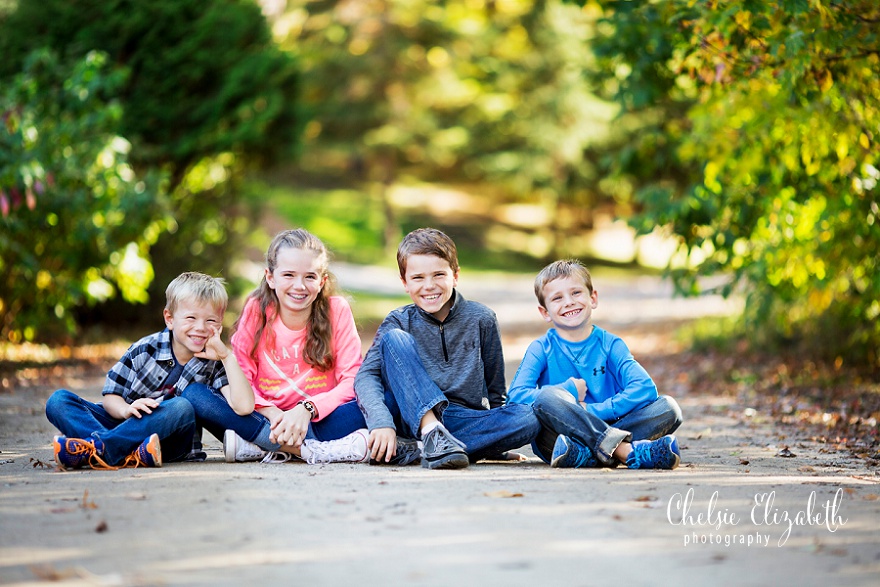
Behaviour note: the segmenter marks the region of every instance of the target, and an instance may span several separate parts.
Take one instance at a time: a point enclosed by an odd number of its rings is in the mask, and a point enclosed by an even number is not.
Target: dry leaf
[[[88,488],[84,492],[82,499],[80,507],[83,509],[98,509],[98,507],[94,501],[88,500]]]
[[[745,466],[750,464],[750,462],[749,460],[744,458],[740,458],[739,460],[741,465]]]
[[[95,532],[100,533],[106,532],[108,530],[108,526],[106,522],[107,521],[102,520],[95,528]]]
[[[798,467],[798,471],[803,472],[815,472],[815,469],[811,466],[805,466]]]
[[[777,457],[790,458],[796,457],[796,454],[790,451],[788,447],[786,446],[781,449],[776,455]]]
[[[498,490],[500,491],[487,492],[483,494],[486,496],[492,498],[514,498],[523,497],[525,494],[517,492],[512,492],[505,490]]]
[[[656,501],[658,497],[647,495],[643,495],[635,498],[632,500],[639,502],[647,502]]]

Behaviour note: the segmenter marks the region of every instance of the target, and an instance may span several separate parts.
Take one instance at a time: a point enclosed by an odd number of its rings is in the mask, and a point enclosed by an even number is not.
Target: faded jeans
[[[671,433],[682,424],[682,413],[676,401],[668,396],[661,396],[649,405],[634,411],[612,423],[608,423],[578,405],[575,398],[566,390],[556,387],[547,387],[540,394],[532,406],[543,427],[532,446],[535,453],[544,461],[549,463],[557,436],[561,434],[572,438],[591,449],[600,462],[607,465],[614,462],[613,452],[621,443],[636,440],[653,440]]]
[[[469,459],[473,462],[482,458],[493,457],[532,442],[540,429],[540,425],[531,406],[511,404],[487,410],[478,410],[451,403],[430,377],[423,365],[411,335],[401,330],[390,330],[384,334],[379,344],[382,358],[382,379],[386,389],[386,404],[389,389],[399,407],[401,424],[397,431],[401,436],[418,439],[421,419],[430,410],[434,410],[437,416],[451,434],[466,445]]]

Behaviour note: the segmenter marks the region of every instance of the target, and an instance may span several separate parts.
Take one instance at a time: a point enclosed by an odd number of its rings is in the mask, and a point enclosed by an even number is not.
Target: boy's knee
[[[384,348],[390,345],[410,345],[414,344],[414,339],[411,334],[400,329],[391,329],[384,332],[380,344]]]
[[[671,396],[661,395],[657,400],[664,411],[668,414],[674,426],[674,429],[679,427],[683,421],[683,415],[680,406]]]
[[[195,411],[192,404],[185,397],[176,397],[163,402],[161,407],[165,409],[166,417],[175,419],[179,423],[195,422]]]
[[[54,412],[66,404],[69,403],[72,398],[76,398],[77,396],[71,392],[65,389],[59,389],[52,394],[47,400],[45,408],[46,415],[48,415]]]
[[[562,388],[558,387],[549,386],[542,389],[538,395],[533,405],[536,412],[543,411],[552,410],[566,404],[576,404],[576,400],[569,392]]]

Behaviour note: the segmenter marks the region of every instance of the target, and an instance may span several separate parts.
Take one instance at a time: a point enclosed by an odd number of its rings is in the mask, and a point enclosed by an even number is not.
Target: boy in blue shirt
[[[467,300],[455,289],[459,274],[456,246],[447,235],[437,229],[423,228],[409,233],[399,245],[397,259],[401,282],[414,303],[392,311],[382,323],[355,379],[356,395],[370,432],[369,445],[372,460],[393,463],[400,446],[398,436],[423,440],[422,466],[431,469],[459,469],[483,458],[519,459],[505,452],[532,442],[541,427],[530,406],[505,404],[506,388],[500,334],[495,314],[483,304]]]
[[[634,358],[622,339],[592,324],[591,316],[598,303],[598,293],[593,287],[589,271],[578,261],[565,260],[552,263],[540,272],[535,281],[535,292],[542,317],[554,326],[545,335],[530,344],[507,395],[510,403],[532,404],[543,428],[533,444],[534,452],[553,467],[568,468],[626,465],[630,468],[675,469],[681,460],[677,440],[670,433],[680,426],[682,419],[680,408],[672,398],[658,395],[656,386],[646,371]]]

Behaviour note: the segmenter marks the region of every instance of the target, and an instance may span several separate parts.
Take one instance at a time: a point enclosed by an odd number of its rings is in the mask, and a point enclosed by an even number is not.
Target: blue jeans
[[[649,405],[634,411],[612,423],[608,423],[578,405],[572,394],[562,388],[547,387],[540,393],[533,406],[536,414],[542,425],[542,429],[532,446],[536,455],[549,463],[557,436],[561,434],[573,438],[589,448],[603,464],[611,464],[615,458],[611,454],[624,441],[657,439],[676,430],[682,424],[682,413],[676,401],[668,396],[661,396]]]
[[[245,416],[237,415],[219,391],[203,384],[194,383],[187,386],[181,395],[194,406],[197,426],[207,429],[214,437],[223,440],[225,430],[230,429],[247,441],[255,444],[264,450],[274,451],[280,449],[280,445],[269,440],[270,424],[266,417],[255,411]],[[311,423],[306,438],[322,441],[339,439],[359,429],[366,428],[366,423],[356,401],[353,400],[339,406],[320,421]]]
[[[163,463],[181,460],[188,455],[192,447],[192,440],[195,427],[195,416],[193,408],[189,402],[179,397],[164,400],[151,414],[142,413],[141,418],[133,417],[121,420],[111,417],[100,403],[92,403],[67,390],[57,390],[46,402],[46,413],[48,420],[65,436],[72,438],[98,438],[104,445],[103,460],[111,465],[118,465],[144,441],[154,433],[160,436]]]
[[[386,405],[389,391],[399,407],[401,424],[397,432],[405,437],[420,438],[420,421],[429,410],[433,410],[450,433],[466,445],[469,458],[472,462],[518,448],[533,441],[540,430],[540,425],[531,406],[511,404],[488,410],[478,410],[451,403],[430,377],[423,365],[411,335],[401,330],[388,330],[379,342],[382,359],[382,379],[386,389]]]

